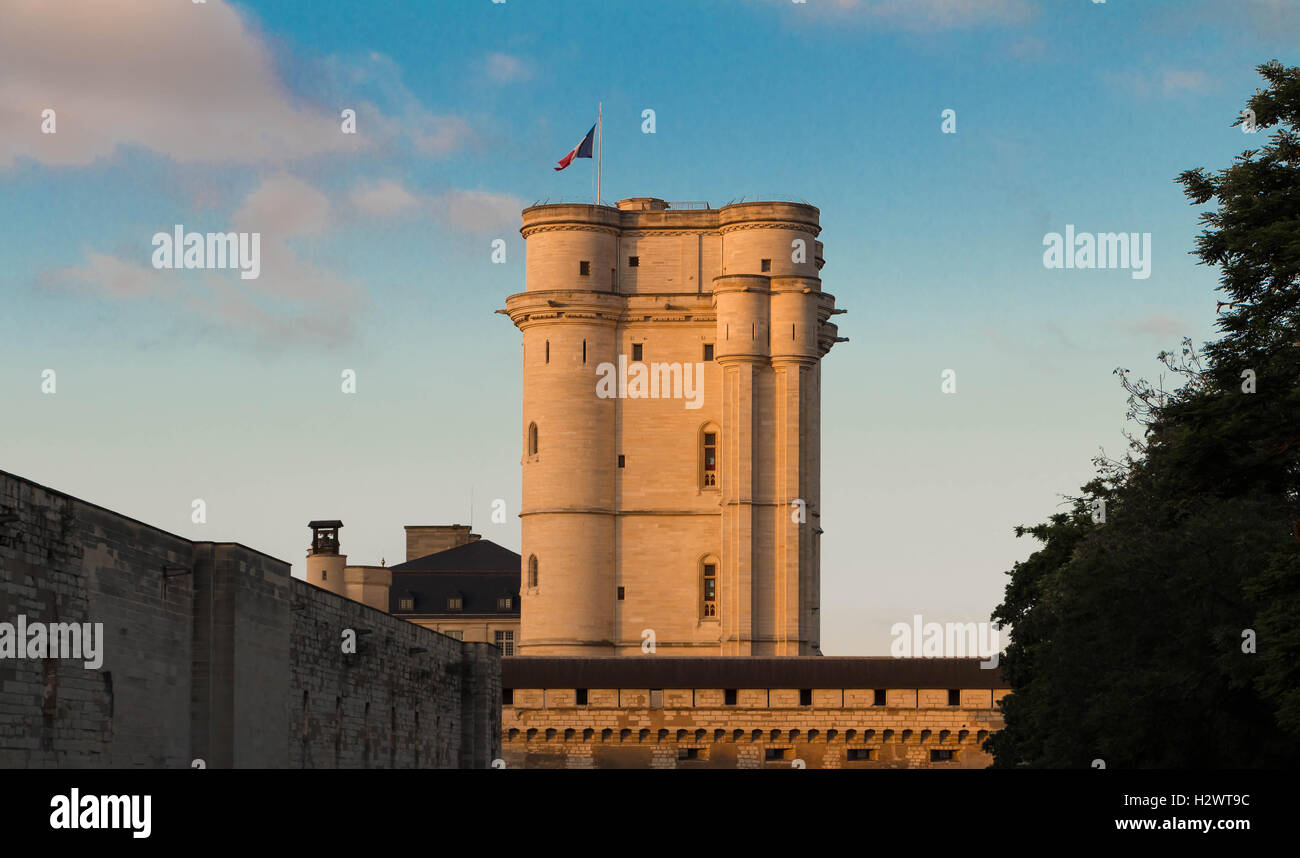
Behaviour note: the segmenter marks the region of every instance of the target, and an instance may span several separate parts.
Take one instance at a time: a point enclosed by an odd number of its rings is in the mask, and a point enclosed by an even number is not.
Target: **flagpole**
[[[601,205],[602,185],[603,151],[603,102],[599,102],[598,107],[597,159],[598,163],[596,204]]]

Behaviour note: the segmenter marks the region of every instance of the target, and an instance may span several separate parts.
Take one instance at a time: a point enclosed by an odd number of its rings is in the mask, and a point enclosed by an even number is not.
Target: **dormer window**
[[[510,597],[502,597],[497,599],[497,609],[507,611],[511,610],[513,605],[513,599]]]
[[[449,597],[447,601],[447,611],[463,611],[463,597],[457,596],[455,597]]]
[[[414,607],[414,599],[410,596],[406,596],[399,599],[399,611],[413,611]]]

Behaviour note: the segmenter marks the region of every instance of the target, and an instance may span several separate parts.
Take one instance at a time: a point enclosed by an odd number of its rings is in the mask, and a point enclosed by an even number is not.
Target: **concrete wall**
[[[191,541],[0,471],[0,623],[15,624],[20,614],[30,622],[102,623],[102,666],[89,670],[82,659],[0,658],[0,767],[189,767],[195,758],[212,768],[358,765],[489,766],[499,749],[500,657],[491,644],[459,642],[290,577],[289,564],[238,544]],[[342,628],[366,629],[353,656],[340,648]],[[344,725],[341,740],[327,730],[332,717]]]

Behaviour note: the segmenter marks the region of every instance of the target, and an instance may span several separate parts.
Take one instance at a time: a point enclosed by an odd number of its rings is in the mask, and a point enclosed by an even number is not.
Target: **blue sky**
[[[236,540],[302,566],[309,518],[341,518],[351,562],[400,561],[403,525],[469,521],[488,539],[519,548],[519,333],[494,310],[523,285],[518,209],[538,199],[590,199],[591,161],[557,174],[550,166],[580,139],[605,103],[605,199],[644,195],[713,202],[777,195],[804,198],[822,209],[825,286],[849,312],[823,369],[823,650],[828,654],[886,654],[895,621],[987,620],[1013,563],[1034,548],[1011,530],[1047,517],[1089,476],[1097,448],[1122,452],[1125,396],[1111,373],[1117,365],[1154,375],[1159,350],[1212,337],[1216,276],[1187,256],[1199,226],[1173,177],[1192,166],[1222,167],[1253,140],[1230,126],[1259,82],[1253,67],[1274,57],[1295,65],[1300,5],[1267,1],[899,0],[655,2],[349,2],[163,3],[123,0],[109,14],[87,3],[15,3],[0,41],[0,427],[0,467],[194,539]],[[234,272],[153,271],[150,237],[178,222],[199,232],[259,224],[266,243],[260,280],[242,282]],[[1151,233],[1152,273],[1044,269],[1042,237],[1069,224],[1081,231]],[[357,394],[340,394],[341,370],[357,371]],[[338,115],[355,109],[358,134],[342,135]],[[492,239],[506,239],[507,264],[490,263]],[[495,498],[507,501],[507,525],[488,520]],[[207,524],[189,521],[193,498],[207,502]],[[956,110],[957,134],[940,133],[942,110]],[[42,370],[57,371],[57,394],[41,394]],[[942,370],[956,371],[957,393],[940,393]],[[45,108],[56,110],[57,132],[39,133]],[[644,109],[656,111],[656,134],[641,133]]]

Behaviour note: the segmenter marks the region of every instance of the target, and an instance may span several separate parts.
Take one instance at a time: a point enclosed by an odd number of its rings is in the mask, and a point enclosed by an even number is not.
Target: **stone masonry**
[[[0,622],[101,623],[103,665],[89,670],[80,659],[0,659],[0,768],[44,767],[187,768],[200,759],[206,767],[487,767],[500,752],[500,659],[495,646],[460,642],[290,577],[289,564],[235,543],[194,542],[0,471]],[[343,652],[343,632],[356,631],[356,653]]]

